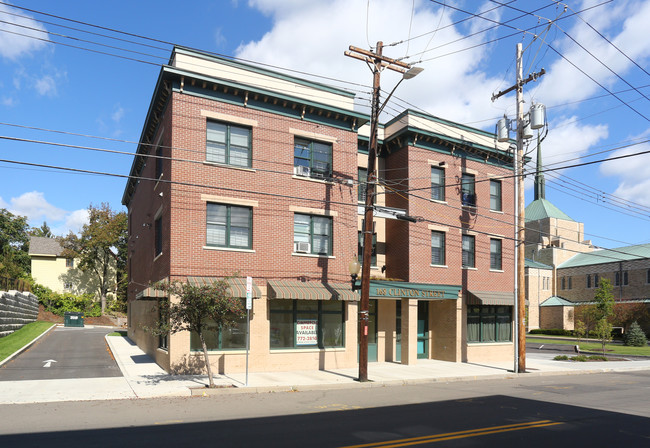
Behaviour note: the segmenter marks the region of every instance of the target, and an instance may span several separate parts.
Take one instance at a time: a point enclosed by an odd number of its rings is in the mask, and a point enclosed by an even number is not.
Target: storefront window
[[[344,346],[344,303],[339,301],[282,300],[269,300],[270,312],[270,348],[301,348],[316,347],[320,348]]]
[[[246,339],[247,319],[245,315],[232,327],[219,330],[218,326],[214,322],[210,321],[207,329],[203,334],[206,344],[208,350],[246,349]],[[202,347],[198,333],[192,332],[190,336],[190,349],[194,351],[201,351]]]
[[[508,306],[491,306],[477,305],[469,307],[467,321],[467,334],[468,342],[510,342],[512,338],[511,328],[512,314],[512,307]]]

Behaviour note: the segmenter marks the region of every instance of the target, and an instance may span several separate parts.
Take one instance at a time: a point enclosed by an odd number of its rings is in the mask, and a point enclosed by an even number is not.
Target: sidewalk
[[[104,378],[34,381],[0,382],[0,404],[66,401],[148,398],[154,397],[318,390],[337,388],[362,388],[440,382],[468,381],[486,379],[515,378],[512,362],[492,363],[488,365],[448,362],[433,360],[418,360],[417,365],[405,366],[395,363],[369,363],[369,382],[357,383],[358,368],[354,368],[325,371],[249,372],[248,387],[245,381],[245,373],[214,375],[214,382],[220,387],[216,389],[205,389],[208,382],[206,375],[169,375],[127,337],[107,336],[106,339],[114,357],[124,376],[120,378]],[[552,360],[553,355],[541,352],[527,355],[525,376],[598,373],[615,371],[650,370],[650,360],[594,362],[569,362]]]

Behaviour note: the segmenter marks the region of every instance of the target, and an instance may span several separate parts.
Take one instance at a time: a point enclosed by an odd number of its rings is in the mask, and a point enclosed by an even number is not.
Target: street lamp
[[[361,290],[361,285],[357,286],[356,283],[361,266],[362,265],[358,262],[359,261],[355,259],[350,262],[348,266],[351,278],[351,287],[352,291]]]

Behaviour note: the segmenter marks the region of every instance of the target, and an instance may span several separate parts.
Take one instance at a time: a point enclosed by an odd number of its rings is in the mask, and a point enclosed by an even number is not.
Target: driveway
[[[0,381],[40,380],[113,377],[120,377],[122,374],[106,345],[105,336],[115,329],[102,327],[85,327],[81,328],[71,327],[56,327],[26,351],[22,353],[14,359],[0,367]]]

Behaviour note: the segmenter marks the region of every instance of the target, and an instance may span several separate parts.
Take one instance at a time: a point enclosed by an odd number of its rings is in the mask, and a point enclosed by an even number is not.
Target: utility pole
[[[516,266],[515,283],[515,326],[516,330],[515,345],[515,364],[514,369],[515,373],[522,373],[526,371],[525,306],[525,210],[523,169],[524,165],[523,142],[524,129],[525,125],[523,107],[523,86],[529,82],[535,80],[546,73],[544,69],[537,73],[533,73],[527,79],[523,80],[522,44],[518,43],[516,49],[516,84],[507,89],[492,96],[492,101],[511,91],[516,89],[516,111],[517,117],[516,152],[514,156],[514,171],[516,183],[515,192],[516,238],[515,262]]]
[[[367,175],[363,235],[363,248],[361,282],[361,297],[359,315],[359,382],[368,382],[368,330],[369,308],[370,272],[372,249],[372,241],[374,208],[373,201],[375,194],[377,176],[375,168],[378,149],[378,120],[381,109],[380,104],[380,74],[383,69],[387,68],[405,75],[403,79],[408,79],[406,72],[412,68],[409,64],[389,58],[383,56],[383,41],[378,41],[375,53],[351,45],[344,55],[367,62],[373,73],[373,84],[371,108],[370,135],[370,142],[368,154]],[[392,93],[386,99],[387,102],[390,97]]]

